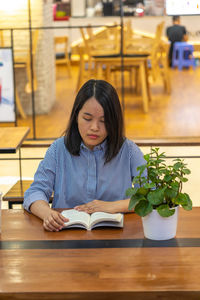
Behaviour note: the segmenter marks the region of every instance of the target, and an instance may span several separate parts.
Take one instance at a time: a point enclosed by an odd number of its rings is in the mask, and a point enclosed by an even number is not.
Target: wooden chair
[[[159,78],[163,79],[164,88],[165,92],[169,94],[171,92],[170,75],[168,64],[168,58],[169,44],[162,41],[162,36],[164,25],[164,21],[157,25],[156,30],[155,38],[153,43],[151,53],[149,58],[150,60],[150,66],[149,73],[152,78],[154,82]]]
[[[170,94],[171,91],[170,74],[168,63],[168,58],[169,44],[162,41],[159,42],[161,43],[157,43],[152,49],[151,56],[150,54],[149,61],[149,76],[153,82],[155,82],[159,79],[162,79],[164,87],[164,91],[169,94]]]
[[[132,28],[132,24],[130,18],[129,20],[125,22],[124,26],[123,35],[123,41],[124,51],[128,46],[128,45],[133,43],[133,39],[134,35]]]
[[[85,46],[82,46],[78,47],[79,55],[81,54],[80,51],[83,51],[83,48],[86,53],[88,57],[88,62],[91,63],[90,60],[91,62],[92,57],[92,53],[91,53],[92,51],[91,46],[88,40],[88,39],[85,34],[83,28],[80,28],[81,35],[83,40],[83,45]]]
[[[130,43],[130,41],[133,37],[133,33],[131,20],[128,20],[125,24],[123,34],[123,42],[124,48],[125,50],[128,40]],[[133,80],[135,69],[137,69],[137,67],[129,66],[125,65],[123,69],[124,73],[128,74],[129,78],[129,84],[130,88],[132,87],[134,80]],[[112,66],[110,71],[114,76],[115,84],[117,87],[117,74],[121,75],[122,70],[121,66]],[[120,34],[119,29],[115,27],[111,28],[110,27],[111,33],[113,30],[113,34],[115,37],[116,43],[119,43],[120,45],[120,37],[119,39]]]
[[[33,33],[32,38],[32,53],[29,52],[31,51],[26,51],[28,52],[26,56],[14,56],[14,67],[17,68],[25,68],[26,70],[27,78],[27,82],[25,86],[25,89],[26,93],[30,94],[35,91],[37,90],[37,79],[35,69],[36,54],[37,46],[38,42],[39,30],[35,30]],[[22,118],[26,118],[26,114],[22,106],[20,98],[17,89],[17,87],[15,91],[16,95],[16,105],[19,112]],[[33,84],[32,81],[31,60],[31,54],[32,55],[33,71]]]
[[[79,55],[79,71],[77,83],[76,87],[76,91],[78,91],[82,85],[83,82],[86,74],[85,73],[85,63],[84,54],[84,50],[83,46],[81,47],[80,45],[78,46],[77,47]]]
[[[159,43],[161,40],[164,27],[165,21],[163,21],[157,25],[156,29],[155,38],[155,42]]]
[[[55,62],[56,66],[63,65],[65,65],[67,68],[69,77],[71,77],[71,67],[68,52],[68,37],[66,36],[59,36],[61,37],[56,37],[54,38],[55,54]]]
[[[87,26],[86,29],[88,36],[92,42],[93,38],[94,40],[94,36],[91,24],[88,24],[88,28]]]
[[[148,72],[150,80],[151,81],[155,82],[159,79],[161,78],[163,82],[164,87],[164,91],[169,94],[171,91],[170,77],[170,73],[167,60],[169,46],[170,45],[162,41],[162,36],[164,25],[164,21],[157,25],[155,35],[148,47],[150,52],[149,53],[149,59]],[[138,92],[140,88],[140,84],[138,79],[137,81],[137,92]],[[143,37],[140,42],[141,43],[143,43]],[[142,52],[145,48],[142,50],[141,48]]]
[[[88,50],[86,51],[84,46],[79,45],[78,47],[77,45],[79,56],[79,71],[77,83],[76,88],[76,90],[77,92],[85,81],[90,79],[91,78],[96,78],[97,75],[96,72],[95,60],[88,54]],[[89,52],[90,54],[90,49]]]
[[[87,37],[84,32],[83,28],[79,28],[84,42],[85,49],[85,53],[88,57],[88,63],[87,78],[96,77],[105,79],[110,81],[112,79],[106,77],[107,72],[106,71],[106,64],[104,65],[102,71],[101,69],[101,74],[97,73],[95,65],[95,56],[102,56],[106,55],[119,54],[120,48],[120,34],[119,30],[117,26],[108,28],[109,34],[112,38],[112,43],[111,41],[110,47],[105,48],[105,37],[102,41],[95,38],[89,26],[88,35]],[[109,73],[114,75],[114,82],[117,87],[117,74],[121,74],[121,67],[118,65],[114,65],[110,67]],[[133,67],[125,66],[124,71],[129,74],[130,82],[130,87],[132,86],[133,78]],[[83,69],[83,65],[85,65],[85,62],[82,64],[84,55],[80,54],[82,57],[82,62],[80,62],[80,70],[81,74],[86,73]],[[77,90],[80,86],[80,79],[78,79]],[[83,51],[83,49],[79,47],[79,51]],[[82,75],[79,75],[79,78],[82,78]],[[104,43],[98,43],[99,41]]]
[[[83,41],[86,51],[90,51],[92,55],[104,55],[109,54],[107,53],[114,54],[119,53],[120,49],[120,44],[118,28],[116,27],[112,27],[108,29],[105,29],[105,33],[104,30],[101,34],[95,35],[94,36],[92,29],[90,24],[88,29],[86,27],[87,35],[82,27],[80,30]]]
[[[168,60],[168,56],[170,45],[170,44],[165,42],[161,42],[160,45],[160,51],[161,55],[159,61],[160,69],[160,73],[162,77],[163,81],[164,87],[165,92],[169,94],[171,93],[171,85],[170,72]]]

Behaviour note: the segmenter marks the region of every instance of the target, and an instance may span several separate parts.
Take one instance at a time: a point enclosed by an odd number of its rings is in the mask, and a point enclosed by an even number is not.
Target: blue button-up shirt
[[[109,162],[104,165],[104,157],[106,144],[106,140],[100,145],[96,146],[93,150],[88,149],[82,142],[79,156],[75,156],[69,153],[64,144],[64,138],[60,137],[48,149],[44,158],[40,163],[34,177],[34,181],[28,190],[24,193],[24,208],[28,211],[31,204],[37,200],[44,200],[48,202],[53,191],[54,195],[52,206],[54,208],[71,208],[91,201],[95,199],[99,200],[108,201],[122,200],[127,198],[125,194],[127,188],[132,187],[132,179],[137,173],[137,166],[145,163],[142,152],[135,143],[127,139],[124,142],[118,154]]]

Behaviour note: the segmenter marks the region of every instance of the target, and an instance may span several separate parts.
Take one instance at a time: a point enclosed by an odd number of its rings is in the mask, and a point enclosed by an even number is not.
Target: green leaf
[[[147,189],[155,188],[156,187],[155,183],[146,183],[145,185],[144,183],[144,188]]]
[[[148,201],[144,200],[140,201],[135,207],[135,214],[136,212],[139,216],[143,217],[150,213],[151,211],[152,213],[153,207]]]
[[[140,194],[146,196],[148,192],[148,188],[146,188],[146,184],[147,185],[146,183],[144,186],[139,188],[137,192],[137,194]]]
[[[187,205],[182,205],[182,206],[184,209],[190,211],[188,210],[192,210],[192,201],[187,193],[184,193],[184,194],[187,199]]]
[[[176,161],[181,162],[181,159],[179,158],[175,158],[177,159],[173,159],[173,161]]]
[[[146,201],[145,197],[141,195],[133,195],[130,200],[129,203],[128,210],[132,210],[139,201],[143,201],[144,200]]]
[[[162,203],[164,199],[164,189],[157,189],[155,190],[150,192],[147,196],[148,201],[153,205],[158,205]]]
[[[180,181],[185,182],[189,181],[188,180],[188,179],[183,177],[179,177]]]
[[[171,186],[174,191],[178,192],[179,188],[179,183],[177,181],[172,183],[171,182]]]
[[[164,191],[166,192],[164,193],[166,197],[171,198],[171,199],[176,197],[177,193],[177,190],[171,189],[172,188],[168,188]]]
[[[131,197],[131,196],[136,194],[138,189],[139,188],[128,188],[126,191],[126,195],[127,197]]]
[[[172,178],[172,176],[168,174],[164,176],[164,181],[169,182]]]
[[[137,169],[139,171],[140,175],[145,171],[146,167],[146,165],[140,165],[142,166],[138,166]]]
[[[145,154],[144,157],[144,159],[148,162],[149,162],[150,156],[149,154]]]
[[[181,193],[177,194],[179,195],[174,199],[174,202],[175,204],[185,206],[186,205],[187,207],[188,201],[188,200],[185,194]]]
[[[158,212],[160,216],[164,217],[168,217],[173,215],[175,213],[175,209],[169,209],[169,206],[166,204],[162,204],[164,205],[159,205],[161,206],[157,207],[157,212]]]
[[[179,170],[182,166],[182,163],[180,162],[176,162],[178,163],[175,163],[173,167],[175,170]]]
[[[183,170],[184,174],[191,174],[191,171],[189,169],[185,168]]]

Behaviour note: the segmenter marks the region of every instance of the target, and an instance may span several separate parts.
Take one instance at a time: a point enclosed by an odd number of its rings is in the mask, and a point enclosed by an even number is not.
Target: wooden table
[[[8,201],[8,206],[10,209],[13,208],[13,204],[18,204],[22,205],[24,200],[24,193],[30,186],[32,184],[33,180],[23,180],[21,181],[17,181],[12,187],[3,197],[3,201]],[[51,196],[49,201],[52,202],[53,198],[53,196]]]
[[[27,136],[30,130],[28,127],[0,127],[0,153],[16,153],[18,149],[19,151],[19,171],[20,179],[19,183],[21,187],[22,191],[22,176],[21,157],[21,146],[23,142]],[[12,203],[9,202],[9,208],[12,208]]]
[[[147,113],[149,108],[150,94],[150,89],[148,81],[148,72],[147,65],[148,55],[143,54],[141,55],[137,55],[123,56],[123,65],[126,66],[138,67],[139,69],[139,73],[141,85],[142,95],[143,109],[145,113]],[[122,64],[122,58],[119,56],[109,56],[95,56],[93,58],[98,70],[102,70],[103,66],[106,65],[106,79],[110,79],[110,71],[112,66],[121,66]]]
[[[90,231],[78,229],[70,229],[52,233],[43,230],[42,221],[36,217],[21,210],[2,210],[2,232],[0,244],[0,299],[86,299],[98,300],[111,299],[119,300],[134,299],[160,299],[164,300],[169,299],[200,299],[200,208],[194,208],[189,212],[180,210],[177,238],[166,241],[153,241],[143,238],[143,231],[140,217],[134,214],[125,214],[124,229],[97,229]]]
[[[33,180],[20,180],[16,182],[6,194],[4,194],[3,199],[3,201],[7,201],[9,209],[13,208],[13,205],[18,204],[22,205],[24,200],[24,193],[30,186],[33,181]]]
[[[18,149],[20,149],[21,146],[23,142],[27,136],[30,130],[28,127],[0,127],[0,153],[16,153]]]

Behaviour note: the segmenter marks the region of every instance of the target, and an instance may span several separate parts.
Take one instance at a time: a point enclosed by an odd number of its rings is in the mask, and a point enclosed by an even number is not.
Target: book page
[[[96,224],[98,223],[107,221],[108,222],[121,223],[123,216],[123,214],[119,213],[114,214],[102,212],[96,212],[92,214],[90,220],[90,225],[89,227],[91,228]],[[105,224],[106,226],[106,223]]]
[[[65,217],[69,219],[69,220],[70,221],[65,223],[65,227],[68,227],[76,224],[80,224],[84,225],[85,228],[88,229],[90,221],[90,216],[89,214],[85,212],[81,212],[74,209],[70,209],[68,210],[63,210],[61,214]],[[75,226],[73,226],[73,227],[77,227]]]

